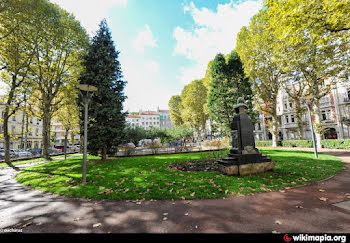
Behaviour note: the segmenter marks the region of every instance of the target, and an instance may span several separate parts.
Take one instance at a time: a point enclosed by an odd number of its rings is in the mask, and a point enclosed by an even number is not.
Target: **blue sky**
[[[117,49],[121,52],[119,60],[120,60],[125,80],[128,81],[125,92],[128,98],[124,105],[126,110],[132,111],[145,110],[155,110],[158,106],[162,109],[167,109],[168,101],[172,95],[179,94],[184,86],[193,80],[203,78],[207,64],[219,52],[226,54],[235,48],[235,38],[241,27],[248,24],[250,19],[262,7],[262,0],[235,1],[231,0],[103,0],[51,0],[70,12],[72,12],[92,36],[97,29],[100,21],[105,18],[111,30],[113,39]]]

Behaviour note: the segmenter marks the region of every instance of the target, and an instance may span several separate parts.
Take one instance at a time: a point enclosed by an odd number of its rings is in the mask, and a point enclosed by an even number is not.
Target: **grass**
[[[226,151],[213,153],[209,152],[197,153],[164,155],[124,158],[116,158],[104,163],[93,163],[88,165],[87,184],[81,186],[81,157],[76,157],[60,161],[53,161],[27,168],[18,173],[16,177],[20,183],[37,189],[67,196],[91,198],[96,199],[130,200],[155,199],[183,199],[227,197],[233,195],[249,194],[275,190],[307,184],[324,179],[344,169],[344,163],[334,156],[320,154],[318,161],[313,157],[313,153],[297,151],[264,148],[259,151],[270,156],[277,163],[273,171],[255,175],[240,177],[222,175],[218,172],[184,172],[168,169],[169,165],[173,163],[207,159],[207,158],[225,156]],[[88,160],[95,160],[99,158],[89,155]]]
[[[17,166],[15,165],[20,165],[39,162],[45,161],[45,158],[37,158],[35,159],[31,159],[16,161],[12,162],[12,165]],[[54,156],[51,156],[52,159],[63,159],[64,157],[64,155],[58,155]],[[4,162],[0,162],[0,169],[3,168],[10,167]],[[73,155],[67,155],[67,157],[71,157]]]

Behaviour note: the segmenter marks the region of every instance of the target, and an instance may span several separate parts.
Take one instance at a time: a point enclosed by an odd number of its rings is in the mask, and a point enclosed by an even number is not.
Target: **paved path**
[[[350,233],[350,211],[332,204],[350,200],[350,151],[322,151],[341,157],[347,164],[347,168],[329,180],[283,191],[256,194],[251,196],[234,197],[225,199],[197,200],[187,201],[147,201],[139,204],[129,201],[100,201],[68,198],[49,194],[23,187],[14,180],[15,171],[9,168],[0,170],[0,229],[9,228],[22,228],[24,233],[31,232],[66,232],[70,233],[101,232],[118,232],[187,233],[191,232],[222,233],[250,233],[254,232],[269,233],[273,231],[294,233],[299,232],[319,232]],[[327,198],[327,201],[320,201],[321,197]],[[97,227],[93,227],[94,224],[102,224]],[[163,220],[164,216],[168,220]],[[321,188],[324,192],[319,191]]]

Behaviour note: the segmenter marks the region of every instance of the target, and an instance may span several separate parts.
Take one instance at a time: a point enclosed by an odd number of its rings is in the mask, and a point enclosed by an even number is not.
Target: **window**
[[[347,99],[350,100],[350,88],[348,88],[347,91],[346,95],[347,93]]]
[[[16,127],[13,125],[11,128],[12,133],[15,133]]]
[[[285,117],[286,124],[290,123],[289,122],[289,118],[288,115],[286,116]]]
[[[35,136],[38,136],[39,130],[40,129],[36,128],[36,132]]]
[[[33,118],[30,118],[30,124],[33,124]]]
[[[16,121],[16,116],[14,115],[13,114],[12,121]]]
[[[330,109],[326,110],[323,110],[322,113],[322,121],[331,120],[331,118],[332,114]]]
[[[289,102],[289,107],[292,108],[293,108],[293,103],[291,102]]]
[[[287,109],[288,109],[287,104],[288,103],[284,103],[284,108]]]
[[[259,121],[257,124],[258,130],[261,130],[261,123]]]
[[[295,122],[295,118],[294,115],[291,115],[291,122],[294,123]]]

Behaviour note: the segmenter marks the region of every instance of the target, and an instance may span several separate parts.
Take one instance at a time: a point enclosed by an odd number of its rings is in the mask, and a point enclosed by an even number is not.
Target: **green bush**
[[[323,148],[340,149],[350,149],[350,139],[327,139],[325,140],[321,140],[321,144]],[[284,140],[280,142],[283,147],[297,147],[312,148],[313,144],[312,140]],[[272,146],[272,142],[271,140],[268,140],[264,141],[256,141],[256,146],[259,147],[270,147]]]
[[[262,140],[260,141],[255,141],[256,147],[272,147],[272,140]]]
[[[326,139],[321,141],[321,144],[323,148],[341,149],[349,149],[350,147],[350,139]]]
[[[313,147],[313,143],[312,140],[282,140],[284,141],[280,141],[282,142],[282,146],[285,147],[306,147],[311,148]]]

